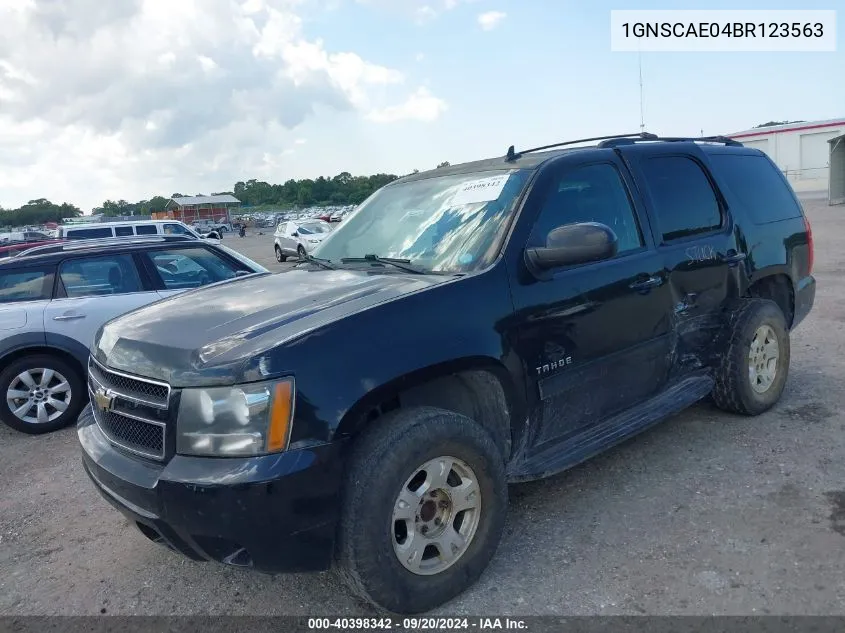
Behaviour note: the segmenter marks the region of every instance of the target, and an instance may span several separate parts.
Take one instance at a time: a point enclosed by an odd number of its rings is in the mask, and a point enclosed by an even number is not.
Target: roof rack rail
[[[597,145],[603,148],[634,144],[639,141],[681,142],[697,142],[720,143],[729,146],[734,146],[743,147],[742,143],[733,139],[724,136],[690,137],[663,137],[655,136],[652,138],[644,138],[640,139],[632,138],[620,137],[604,140]]]
[[[510,162],[519,158],[525,154],[554,148],[586,142],[599,141],[613,139],[635,137],[644,140],[653,140],[658,139],[656,135],[644,131],[639,133],[608,135],[561,142],[519,151],[515,151],[515,147],[512,145],[508,148],[505,161]]]
[[[21,257],[52,252],[80,250],[100,246],[142,244],[160,242],[170,242],[199,241],[195,237],[182,235],[152,235],[148,236],[135,236],[81,239],[64,240],[58,243],[42,245],[20,251],[13,257]]]

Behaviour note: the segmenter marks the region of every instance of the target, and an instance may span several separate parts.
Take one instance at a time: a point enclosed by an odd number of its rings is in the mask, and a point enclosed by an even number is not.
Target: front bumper
[[[339,488],[342,470],[340,444],[334,443],[267,456],[247,458],[216,458],[175,456],[166,464],[128,455],[110,444],[97,425],[88,404],[79,418],[77,431],[82,448],[84,469],[104,498],[126,516],[149,539],[171,548],[194,560],[210,560],[272,573],[326,570],[331,566],[339,502]]]

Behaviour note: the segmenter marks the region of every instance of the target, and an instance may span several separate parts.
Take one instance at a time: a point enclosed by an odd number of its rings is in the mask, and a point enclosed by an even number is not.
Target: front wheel
[[[297,250],[299,259],[301,260],[305,260],[306,258],[306,252],[305,248],[301,245],[299,245]]]
[[[350,460],[342,503],[337,555],[341,576],[356,595],[384,610],[399,613],[421,613],[451,600],[476,582],[492,558],[501,539],[507,508],[507,488],[503,458],[490,434],[473,420],[449,411],[426,407],[389,414],[356,441]]]
[[[55,431],[74,423],[85,402],[83,380],[75,369],[65,361],[54,356],[45,354],[35,354],[19,358],[8,365],[0,374],[0,420],[13,429],[28,434],[40,434]]]
[[[757,415],[771,408],[780,398],[786,383],[790,361],[790,345],[789,332],[783,312],[773,301],[759,299],[748,299],[737,302],[730,307],[731,314],[727,324],[728,331],[721,355],[721,361],[716,373],[716,382],[712,395],[715,405],[724,410],[745,415]]]

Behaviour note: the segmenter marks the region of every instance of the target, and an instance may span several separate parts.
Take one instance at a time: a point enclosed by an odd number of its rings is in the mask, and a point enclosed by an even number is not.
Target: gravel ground
[[[816,238],[818,292],[814,312],[794,334],[791,374],[782,402],[771,412],[751,419],[730,416],[701,404],[578,468],[544,481],[512,487],[510,512],[504,540],[488,571],[476,586],[439,611],[443,614],[845,614],[845,397],[841,389],[845,375],[845,257],[839,238],[845,234],[845,209],[816,200],[806,202]],[[0,426],[0,614],[367,614],[348,597],[331,574],[265,576],[211,564],[191,562],[148,542],[99,497],[82,471],[73,428],[44,437],[26,437]],[[276,271],[270,235],[226,238],[224,242]]]

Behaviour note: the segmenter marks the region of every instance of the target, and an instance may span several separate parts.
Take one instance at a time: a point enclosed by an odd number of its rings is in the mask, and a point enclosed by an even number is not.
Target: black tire
[[[297,249],[298,256],[300,260],[305,260],[306,258],[306,252],[305,248],[301,245],[299,245]]]
[[[477,581],[494,555],[502,535],[508,503],[505,467],[501,453],[489,433],[471,419],[445,410],[427,407],[399,411],[387,415],[359,437],[352,448],[344,485],[336,555],[338,573],[355,595],[382,610],[397,613],[418,613],[430,610],[454,598]],[[394,550],[398,522],[392,522],[394,504],[409,478],[425,463],[440,456],[450,456],[462,461],[473,470],[480,493],[480,507],[477,526],[466,548],[450,566],[433,575],[421,575],[406,568]],[[455,526],[461,513],[450,513],[443,525]]]
[[[286,261],[288,257],[284,255],[281,250],[278,246],[275,246],[275,253],[277,261],[277,262],[282,263]]]
[[[736,302],[729,307],[730,313],[726,327],[720,364],[716,373],[716,382],[711,396],[717,407],[729,412],[752,416],[765,412],[779,401],[787,379],[790,361],[790,339],[785,317],[778,305],[771,301],[762,299],[749,299]],[[749,363],[752,342],[759,328],[768,325],[777,340],[778,355],[774,379],[763,392],[753,389]]]
[[[52,432],[75,423],[78,416],[87,401],[87,394],[84,383],[84,379],[71,364],[55,356],[48,354],[34,354],[17,359],[12,362],[0,372],[0,420],[8,426],[18,431],[34,435]],[[40,423],[24,421],[17,417],[10,407],[6,395],[13,381],[23,372],[35,369],[50,369],[64,377],[70,386],[70,399],[67,409],[52,421]]]

